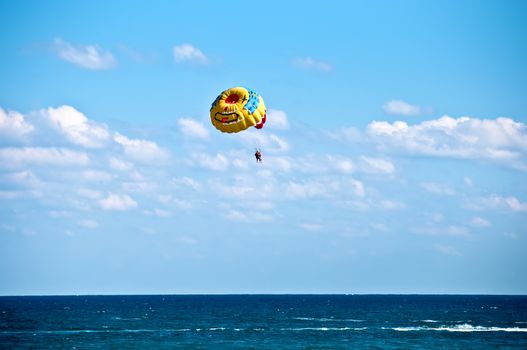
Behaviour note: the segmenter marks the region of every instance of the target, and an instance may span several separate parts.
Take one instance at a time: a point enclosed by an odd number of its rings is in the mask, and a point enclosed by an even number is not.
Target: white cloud
[[[454,247],[445,245],[436,245],[435,248],[438,252],[444,255],[455,256],[459,256],[463,255]]]
[[[172,215],[169,211],[157,208],[154,208],[154,214],[159,217],[163,218],[170,217]]]
[[[7,182],[15,184],[20,184],[26,186],[37,185],[40,181],[31,170],[24,170],[18,172],[0,173],[0,178],[1,182]]]
[[[516,212],[527,212],[527,202],[522,202],[517,198],[513,196],[504,197],[497,195],[492,195],[484,197],[470,198],[465,201],[464,206],[466,209],[473,210],[498,209],[510,210]]]
[[[123,182],[122,185],[123,189],[128,192],[133,192],[147,194],[151,193],[155,193],[158,187],[158,186],[155,182],[141,181],[137,181],[135,182]]]
[[[105,125],[100,125],[90,120],[82,113],[70,106],[65,105],[57,108],[49,108],[42,112],[50,121],[54,127],[55,127],[73,143],[88,148],[100,148],[104,146],[110,138],[110,135]]]
[[[247,215],[243,212],[239,210],[232,210],[232,209],[228,211],[227,216],[230,220],[234,221],[245,222],[249,222],[250,220],[248,215]]]
[[[233,166],[239,169],[241,169],[245,170],[249,168],[249,161],[246,159],[242,159],[236,158],[232,160],[232,162]]]
[[[79,196],[90,199],[98,199],[102,197],[102,193],[99,191],[91,189],[85,188],[79,188],[75,190],[77,191],[76,192]]]
[[[267,112],[267,116],[265,126],[265,128],[276,129],[281,130],[285,130],[289,128],[289,125],[287,115],[285,111],[271,109]]]
[[[169,160],[170,156],[168,151],[158,146],[155,142],[146,140],[136,139],[131,139],[117,132],[116,132],[114,136],[114,141],[122,146],[126,155],[135,160],[147,163],[164,163]]]
[[[527,204],[526,202],[522,202],[515,197],[508,197],[504,199],[509,208],[514,211],[527,212]]]
[[[174,204],[177,208],[187,210],[187,209],[191,209],[193,207],[192,203],[186,200],[179,199],[175,198],[173,201]]]
[[[320,71],[325,72],[327,73],[332,71],[333,69],[332,65],[328,63],[321,61],[316,60],[310,57],[304,57],[306,58],[301,58],[295,59],[292,61],[293,65],[302,68],[302,69]]]
[[[491,223],[487,220],[483,218],[479,217],[473,217],[471,221],[471,225],[474,227],[490,227],[491,225]]]
[[[278,135],[271,134],[270,136],[269,134],[269,139],[277,146],[279,151],[285,151],[289,150],[289,144],[283,139],[277,136]]]
[[[404,101],[400,100],[391,100],[386,103],[383,107],[383,109],[386,113],[395,115],[414,116],[420,114],[421,110],[419,106],[412,105]]]
[[[471,187],[473,186],[473,182],[471,178],[469,177],[464,177],[464,179],[463,179],[465,184],[467,187]]]
[[[26,164],[45,165],[76,166],[86,166],[89,162],[89,158],[87,154],[83,152],[74,151],[69,149],[59,148],[27,147],[19,148],[0,148],[0,165],[15,166]]]
[[[109,161],[109,165],[113,170],[124,171],[129,171],[133,169],[133,164],[131,163],[115,157],[110,157],[108,161]]]
[[[174,62],[179,63],[187,61],[194,62],[202,64],[208,64],[208,59],[201,50],[197,48],[190,44],[184,44],[178,45],[173,47]]]
[[[267,157],[264,152],[262,155],[263,163],[263,165],[272,169],[281,171],[286,172],[290,171],[292,168],[291,162],[286,158],[284,157],[279,157],[271,156]]]
[[[190,118],[180,118],[177,122],[179,126],[182,133],[187,136],[202,139],[209,139],[209,132],[202,123]]]
[[[381,200],[380,203],[380,207],[387,210],[395,210],[402,209],[406,208],[406,205],[403,203],[399,201],[395,200]]]
[[[419,227],[411,229],[416,233],[424,235],[438,235],[449,236],[464,237],[468,237],[470,233],[465,227],[454,225],[443,226],[441,225],[435,224],[432,226]]]
[[[113,179],[113,175],[105,171],[97,170],[85,170],[80,173],[80,175],[82,179],[87,181],[102,182],[107,182],[112,180]]]
[[[365,139],[361,131],[356,128],[352,127],[346,127],[340,129],[336,131],[332,131],[328,132],[328,136],[333,139],[346,142],[355,143],[361,142]]]
[[[112,68],[116,65],[116,60],[110,52],[104,51],[97,45],[73,45],[59,38],[54,40],[54,49],[57,55],[62,59],[80,67],[93,70],[100,70]]]
[[[337,156],[328,155],[327,158],[328,166],[337,170],[340,172],[347,174],[351,173],[355,170],[355,166],[352,160],[351,159]],[[311,166],[306,162],[304,162],[303,166],[312,169],[316,169],[316,166]]]
[[[99,227],[99,225],[97,221],[91,220],[82,220],[77,223],[78,225],[78,226],[89,229],[95,229]]]
[[[202,189],[202,185],[196,180],[192,178],[188,177],[176,177],[171,180],[172,184],[179,187],[187,187],[192,189],[196,191],[200,191]]]
[[[213,156],[208,154],[202,153],[193,153],[193,158],[200,166],[216,171],[224,171],[228,169],[230,163],[226,156],[222,154],[217,154]]]
[[[420,186],[427,191],[433,194],[447,196],[452,196],[456,194],[455,190],[453,189],[449,186],[445,184],[432,182],[424,182],[426,183],[421,183]]]
[[[394,164],[390,161],[385,159],[362,156],[361,159],[362,163],[361,170],[368,173],[387,174],[391,174],[395,172],[395,168]]]
[[[138,203],[129,196],[125,194],[119,194],[111,193],[105,198],[100,200],[99,203],[100,207],[105,210],[116,210],[121,211],[136,208]]]
[[[328,190],[327,186],[323,183],[317,182],[307,182],[301,183],[299,182],[289,181],[285,188],[285,192],[288,197],[295,199],[303,198],[320,197],[326,197],[328,194]]]
[[[363,183],[357,180],[353,179],[349,179],[348,181],[349,187],[356,196],[360,197],[364,197],[366,194],[366,192]]]
[[[253,212],[249,215],[245,212],[238,210],[234,209],[230,209],[227,213],[227,217],[229,220],[247,223],[250,222],[267,222],[272,221],[273,218],[272,215],[263,213]]]
[[[102,209],[107,210],[125,210],[132,209],[137,207],[137,202],[135,201],[129,196],[125,194],[120,194],[110,193],[107,197],[99,201],[99,205]]]
[[[26,121],[23,115],[15,111],[11,111],[5,112],[0,106],[0,136],[4,137],[15,138],[21,138],[30,133],[34,130],[34,126]]]
[[[527,170],[527,163],[524,159],[527,155],[527,129],[526,125],[508,118],[498,118],[494,120],[485,120],[467,117],[463,117],[455,119],[447,116],[434,120],[426,121],[413,125],[409,125],[405,122],[397,121],[393,123],[376,121],[369,124],[367,130],[370,139],[385,151],[444,157],[489,159],[499,161],[522,170]]]

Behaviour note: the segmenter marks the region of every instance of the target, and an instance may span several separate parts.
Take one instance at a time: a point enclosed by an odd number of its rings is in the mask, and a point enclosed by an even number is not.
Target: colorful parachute
[[[266,120],[266,109],[262,97],[257,93],[250,89],[242,87],[234,87],[224,91],[216,98],[211,107],[210,114],[212,124],[219,130],[223,132],[232,133],[241,131],[253,126],[259,129],[262,128]]]

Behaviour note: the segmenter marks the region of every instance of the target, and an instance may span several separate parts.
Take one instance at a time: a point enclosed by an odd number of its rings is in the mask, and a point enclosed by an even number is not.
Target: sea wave
[[[306,317],[294,317],[291,319],[306,321],[310,321],[329,322],[364,322],[364,320],[356,319],[346,319],[326,318]]]
[[[349,327],[302,327],[300,328],[282,328],[279,330],[284,331],[358,331],[365,330],[368,328],[366,327],[361,327],[357,328]]]
[[[468,324],[462,324],[460,325],[451,326],[429,327],[397,327],[387,328],[383,327],[383,329],[388,329],[396,331],[404,332],[419,331],[436,331],[459,332],[527,332],[527,328],[513,327],[493,327],[475,326]]]
[[[192,331],[192,329],[185,328],[181,329],[90,329],[68,330],[30,330],[8,331],[0,331],[0,334],[11,335],[23,334],[44,335],[66,335],[71,334],[94,333],[147,333],[170,332],[187,332]]]

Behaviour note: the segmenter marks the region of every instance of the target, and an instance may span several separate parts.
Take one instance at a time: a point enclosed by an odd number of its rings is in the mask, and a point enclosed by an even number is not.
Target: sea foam
[[[527,332],[527,328],[513,327],[493,327],[475,326],[468,324],[460,324],[462,325],[451,326],[429,327],[404,327],[382,328],[385,329],[390,329],[396,331],[404,332],[413,331],[436,331],[459,332]]]

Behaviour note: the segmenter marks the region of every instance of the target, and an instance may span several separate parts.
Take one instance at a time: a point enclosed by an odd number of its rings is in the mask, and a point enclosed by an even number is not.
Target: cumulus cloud
[[[433,194],[440,195],[448,196],[452,196],[456,194],[455,190],[450,187],[449,185],[440,183],[430,182],[425,182],[420,184],[421,187],[427,191]]]
[[[418,106],[412,105],[402,100],[390,100],[383,106],[383,110],[388,114],[396,115],[413,116],[417,115],[421,113],[421,108]]]
[[[287,115],[285,111],[271,109],[267,112],[267,116],[265,126],[265,128],[284,130],[288,129],[289,125]]]
[[[527,212],[527,204],[526,202],[522,202],[515,197],[508,197],[504,199],[506,201],[505,202],[511,210],[521,212]]]
[[[385,159],[362,156],[361,159],[362,164],[361,165],[361,170],[368,173],[387,174],[391,174],[395,172],[395,168],[394,164],[390,161]]]
[[[203,188],[202,187],[201,183],[194,179],[189,177],[176,177],[172,178],[171,183],[172,184],[179,187],[184,187],[193,189],[195,191],[199,191]]]
[[[111,53],[103,50],[97,45],[77,45],[71,44],[59,38],[54,40],[54,50],[58,57],[73,64],[86,69],[95,70],[102,70],[111,68],[115,66],[117,62]]]
[[[109,163],[110,168],[120,171],[129,171],[133,169],[133,164],[131,163],[115,157],[110,157],[108,161]]]
[[[194,160],[198,165],[216,171],[224,171],[228,169],[230,163],[227,157],[219,153],[215,155],[211,155],[204,153],[196,153],[192,155]]]
[[[127,195],[123,194],[110,193],[108,196],[100,200],[99,203],[100,207],[105,210],[110,210],[123,211],[135,208],[137,207],[137,202]]]
[[[180,118],[177,123],[182,133],[187,136],[196,138],[201,139],[209,139],[209,132],[202,123],[190,118]]]
[[[327,164],[332,168],[336,169],[340,172],[345,173],[351,173],[355,170],[355,166],[352,160],[348,158],[338,156],[328,155],[327,158]],[[316,167],[310,166],[309,167],[309,168],[313,169]],[[303,166],[307,165],[305,161],[304,162]]]
[[[253,212],[249,214],[241,210],[233,209],[228,210],[226,215],[228,219],[232,221],[236,221],[245,223],[254,222],[267,222],[272,221],[273,218],[271,214],[265,213]]]
[[[430,235],[435,236],[435,235],[464,237],[468,237],[470,233],[467,228],[462,226],[452,225],[448,225],[444,226],[435,224],[437,225],[430,226],[418,227],[412,229],[413,233],[424,235]]]
[[[438,119],[426,121],[413,125],[409,125],[401,120],[391,123],[383,121],[376,121],[369,124],[367,128],[367,133],[373,142],[384,151],[443,157],[491,159],[508,163],[518,168],[527,170],[527,166],[524,159],[527,154],[527,127],[523,123],[507,118],[499,118],[492,120],[463,117],[455,119],[448,116],[444,116]]]
[[[285,188],[285,192],[287,196],[293,199],[305,198],[320,197],[327,197],[329,193],[328,188],[326,184],[321,182],[303,182],[289,181]]]
[[[30,133],[34,130],[34,126],[28,122],[26,120],[23,115],[15,111],[11,111],[5,112],[0,106],[0,136],[19,139]]]
[[[110,135],[105,125],[91,121],[82,113],[70,106],[66,105],[56,108],[49,108],[41,112],[49,119],[52,125],[69,139],[72,143],[89,148],[100,148],[104,146],[110,138]]]
[[[168,151],[162,148],[153,141],[137,139],[131,139],[117,132],[114,134],[114,141],[122,146],[125,154],[134,160],[149,163],[166,163],[170,157]]]
[[[298,58],[293,60],[292,63],[294,66],[307,70],[311,70],[324,72],[328,73],[332,71],[333,69],[332,65],[328,63],[321,61],[316,60],[310,57],[306,57],[302,58]]]
[[[264,159],[263,164],[264,166],[274,170],[280,170],[278,171],[288,172],[292,170],[292,165],[289,159],[285,157],[269,156],[268,158],[264,152],[263,157]]]
[[[4,186],[8,185],[9,187],[18,188],[35,188],[41,186],[41,181],[32,171],[28,170],[21,171],[3,173],[0,173],[0,181]]]
[[[90,162],[89,157],[86,153],[62,148],[29,147],[18,148],[10,147],[8,148],[0,148],[0,164],[6,166],[18,166],[26,164],[43,165],[76,166],[86,166]]]
[[[207,64],[209,60],[201,50],[197,48],[190,44],[183,44],[181,45],[177,45],[173,47],[173,51],[174,61],[177,63],[186,62],[186,61],[199,63],[202,64]]]
[[[112,174],[105,171],[97,170],[85,170],[80,173],[81,178],[86,181],[101,182],[107,182],[112,180],[113,179],[113,175]]]
[[[527,212],[527,202],[523,202],[514,196],[510,196],[506,197],[497,195],[490,195],[490,196],[471,198],[465,200],[464,206],[466,209],[473,210],[499,209],[512,211],[515,212]]]
[[[473,217],[471,221],[471,225],[474,227],[481,227],[479,228],[486,227],[490,227],[491,225],[491,223],[487,220],[483,218],[479,217]]]

